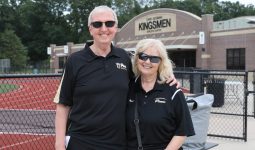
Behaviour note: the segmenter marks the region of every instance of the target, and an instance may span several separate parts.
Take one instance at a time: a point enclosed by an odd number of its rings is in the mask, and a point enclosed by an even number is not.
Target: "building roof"
[[[244,17],[239,17],[223,21],[218,21],[213,23],[213,31],[230,30],[240,29],[245,28],[254,28],[255,26],[255,16],[242,16]]]

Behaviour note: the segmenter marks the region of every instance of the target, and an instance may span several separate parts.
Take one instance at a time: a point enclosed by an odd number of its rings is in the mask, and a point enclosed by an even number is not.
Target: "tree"
[[[95,1],[89,0],[69,0],[70,10],[69,9],[70,14],[67,17],[67,19],[72,29],[72,36],[73,42],[78,43],[86,42],[86,40],[90,40],[91,38],[91,37],[88,31],[88,25],[87,27],[88,21],[87,22],[89,14],[94,8],[95,7],[101,5],[106,5],[110,7],[112,6],[111,0],[93,0]]]
[[[243,5],[238,2],[232,3],[228,1],[223,1],[223,3],[222,1],[218,7],[217,7],[214,18],[216,22],[217,21],[222,20],[227,20],[233,18],[239,17],[240,16],[244,16],[246,15],[245,10],[246,9],[244,5]]]
[[[228,2],[220,2],[217,0],[93,0],[95,1],[89,0],[0,0],[0,35],[7,31],[13,31],[16,36],[19,37],[21,41],[28,51],[27,51],[29,60],[32,65],[38,64],[38,62],[45,60],[49,57],[46,53],[46,49],[50,44],[63,45],[67,43],[67,42],[82,43],[92,39],[88,30],[87,24],[89,14],[95,6],[106,5],[113,8],[117,13],[119,22],[118,27],[120,28],[135,16],[142,13],[142,12],[157,8],[170,8],[183,10],[200,16],[203,14],[213,14],[215,21],[225,20],[240,16],[255,15],[255,9],[253,5],[244,6],[238,2],[234,3]]]
[[[142,10],[139,4],[136,0],[115,0],[113,4],[116,12],[118,16],[119,26],[120,27],[121,27],[134,17],[142,12]]]
[[[27,50],[21,42],[20,38],[11,30],[6,30],[2,33],[0,33],[0,59],[10,59],[11,61],[11,66],[18,67],[22,67],[26,66],[27,60]]]
[[[14,9],[9,5],[8,1],[1,1],[0,6],[0,32],[4,32],[4,30],[8,29],[12,29],[14,28],[13,24],[15,23],[15,13],[16,13]]]
[[[17,34],[22,38],[22,42],[27,46],[28,50],[28,54],[30,59],[30,63],[33,65],[39,65],[41,61],[45,60],[49,57],[46,52],[46,47],[53,43],[58,45],[62,45],[71,40],[70,32],[71,32],[69,25],[65,18],[64,14],[63,14],[66,9],[67,1],[65,0],[25,0],[18,6],[16,11],[19,12],[19,20],[16,20],[20,23],[16,27]]]
[[[251,4],[247,6],[245,10],[245,14],[248,16],[250,16],[255,15],[255,9],[254,5],[251,5]]]
[[[183,1],[177,1],[173,2],[176,4],[174,4],[176,8],[176,9],[183,10],[189,12],[190,12],[199,16],[201,16],[201,9],[200,0],[187,0]]]

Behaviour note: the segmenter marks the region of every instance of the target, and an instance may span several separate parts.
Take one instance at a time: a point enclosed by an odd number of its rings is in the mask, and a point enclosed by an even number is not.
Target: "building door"
[[[67,56],[62,56],[64,57],[59,57],[59,69],[63,69],[65,65],[67,58]]]
[[[168,54],[170,58],[174,63],[176,67],[185,67],[183,68],[190,67],[196,67],[196,50],[179,50],[171,51],[173,50],[169,51],[168,50]]]

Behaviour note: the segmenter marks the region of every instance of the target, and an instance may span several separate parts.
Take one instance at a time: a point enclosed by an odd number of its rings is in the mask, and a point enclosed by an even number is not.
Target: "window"
[[[227,69],[241,70],[245,70],[245,49],[243,48],[235,48],[233,49],[227,49]]]

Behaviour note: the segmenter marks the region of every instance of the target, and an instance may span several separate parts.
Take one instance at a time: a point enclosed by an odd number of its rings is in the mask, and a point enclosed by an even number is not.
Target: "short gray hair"
[[[116,25],[118,25],[118,21],[117,16],[114,10],[111,8],[105,5],[100,5],[102,6],[98,6],[93,9],[90,13],[88,19],[88,25],[89,27],[92,22],[92,15],[100,11],[108,11],[112,12],[114,19],[114,20],[116,23]]]

